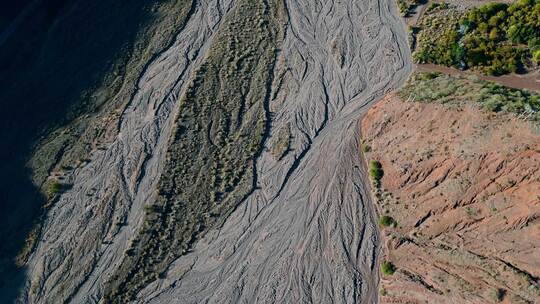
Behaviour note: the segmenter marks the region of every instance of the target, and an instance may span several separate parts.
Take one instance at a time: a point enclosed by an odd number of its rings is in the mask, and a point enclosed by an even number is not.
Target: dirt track
[[[513,88],[540,91],[540,72],[536,71],[528,73],[523,75],[515,74],[496,76],[490,76],[468,71],[459,70],[454,68],[431,64],[416,64],[416,70],[424,72],[437,72],[455,76],[475,76],[480,79],[499,83],[502,85]]]
[[[272,132],[290,125],[291,138],[290,151],[278,161],[266,150],[257,161],[257,189],[235,210],[222,227],[211,232],[195,246],[194,250],[173,263],[164,279],[159,279],[141,292],[140,301],[156,303],[274,303],[373,303],[377,301],[377,259],[379,238],[367,187],[367,179],[359,157],[359,139],[358,120],[370,104],[405,81],[411,66],[405,31],[393,0],[367,1],[299,1],[285,1],[288,15],[286,37],[279,55],[270,107],[273,111]],[[103,294],[104,283],[120,262],[131,238],[140,227],[144,205],[153,195],[160,175],[177,102],[191,73],[201,62],[223,17],[234,5],[233,1],[206,0],[197,3],[186,26],[173,44],[150,63],[138,82],[138,90],[123,113],[116,140],[105,149],[95,150],[88,164],[75,169],[73,187],[63,195],[48,215],[40,242],[29,263],[27,288],[23,299],[31,303],[51,303],[65,300],[72,303],[97,303]]]

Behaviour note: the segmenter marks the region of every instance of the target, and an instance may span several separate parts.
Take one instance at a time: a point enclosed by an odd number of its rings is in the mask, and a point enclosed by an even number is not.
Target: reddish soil
[[[362,130],[366,142],[373,150],[366,155],[368,160],[375,159],[382,163],[384,174],[377,204],[379,213],[391,216],[397,221],[396,227],[381,228],[383,248],[382,259],[389,260],[395,264],[397,271],[392,275],[382,275],[380,303],[540,303],[540,127],[531,122],[520,120],[509,114],[496,114],[485,112],[472,105],[467,105],[460,109],[438,104],[428,104],[400,101],[397,97],[390,95],[370,109],[362,121]]]

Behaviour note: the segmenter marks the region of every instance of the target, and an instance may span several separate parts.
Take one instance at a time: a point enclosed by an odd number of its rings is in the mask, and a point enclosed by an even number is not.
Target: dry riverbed
[[[405,29],[392,0],[346,1],[260,1],[207,0],[170,2],[175,9],[165,10],[165,16],[182,16],[174,25],[169,41],[146,52],[140,69],[126,67],[133,80],[122,83],[120,95],[99,95],[105,105],[92,121],[82,116],[81,121],[95,127],[98,136],[75,136],[87,152],[78,160],[72,143],[58,144],[61,130],[50,134],[37,151],[32,163],[35,175],[48,176],[53,194],[41,226],[21,260],[27,271],[20,301],[34,303],[90,303],[107,302],[170,303],[182,298],[182,303],[370,303],[377,302],[379,235],[366,176],[360,161],[358,118],[384,94],[401,86],[412,69]]]

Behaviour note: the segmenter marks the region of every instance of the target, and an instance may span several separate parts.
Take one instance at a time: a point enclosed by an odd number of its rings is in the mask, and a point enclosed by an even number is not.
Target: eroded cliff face
[[[381,303],[536,303],[540,296],[540,195],[540,133],[538,123],[524,120],[524,116],[489,112],[472,103],[448,104],[405,102],[390,94],[369,111],[361,123],[366,142],[372,149],[367,158],[381,161],[384,172],[377,205],[381,215],[391,216],[398,223],[393,227],[383,228],[383,257],[396,265],[396,272],[390,276],[383,276],[381,283]]]
[[[97,95],[104,106],[85,121],[84,135],[59,144],[57,137],[66,129],[60,129],[41,142],[31,163],[35,173],[40,173],[49,192],[49,208],[26,263],[26,284],[20,300],[32,303],[150,302],[155,303],[234,303],[243,302],[372,303],[377,301],[377,261],[379,237],[364,171],[359,158],[359,132],[357,120],[370,104],[405,81],[410,69],[409,54],[404,30],[393,1],[293,1],[204,0],[168,2],[174,9],[161,11],[163,18],[175,16],[172,23],[158,23],[151,31],[157,38],[165,27],[172,38],[148,51],[141,69],[128,66],[119,75],[136,75],[132,82],[124,81],[115,95]]]

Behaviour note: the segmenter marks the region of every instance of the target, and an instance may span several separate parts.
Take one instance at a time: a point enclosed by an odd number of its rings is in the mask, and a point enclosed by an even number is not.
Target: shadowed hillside
[[[120,75],[124,66],[133,59],[134,41],[146,39],[139,31],[149,26],[157,15],[155,6],[163,1],[105,1],[45,0],[34,7],[0,46],[0,108],[4,116],[0,122],[0,135],[2,147],[0,151],[0,179],[2,186],[0,193],[0,295],[12,297],[17,290],[13,285],[19,284],[13,279],[15,271],[14,258],[21,249],[25,237],[41,213],[41,206],[46,202],[31,180],[31,172],[26,167],[32,148],[38,139],[54,128],[78,120],[82,121],[72,133],[73,137],[87,127],[80,115],[99,111],[104,101],[91,95],[102,85],[112,90],[117,89],[112,83],[113,78],[117,84],[126,81],[110,75]],[[16,1],[3,7],[0,23],[1,29],[19,13],[26,1]],[[50,162],[64,148],[51,151]],[[45,178],[38,175],[35,180],[39,185]],[[47,172],[48,166],[44,162],[43,172]],[[103,90],[102,94],[112,94]]]

